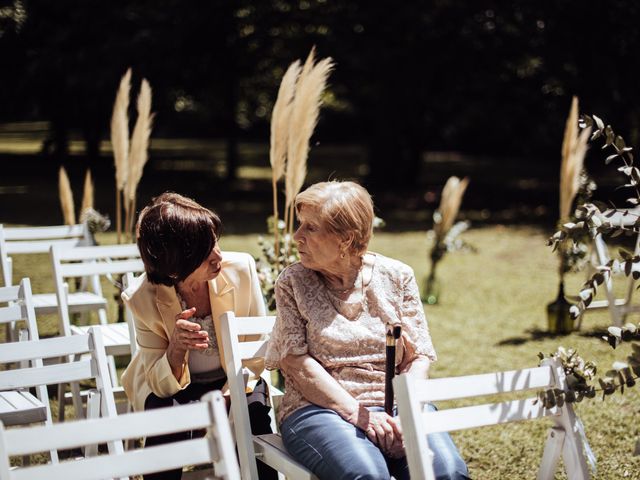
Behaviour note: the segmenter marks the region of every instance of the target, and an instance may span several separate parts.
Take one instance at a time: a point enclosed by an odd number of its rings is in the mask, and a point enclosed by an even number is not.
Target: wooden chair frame
[[[246,480],[258,480],[256,458],[283,474],[289,479],[310,479],[318,480],[316,476],[295,460],[286,452],[279,434],[252,435],[245,389],[242,361],[263,357],[266,351],[267,339],[241,342],[240,337],[257,335],[266,336],[271,333],[275,320],[275,316],[245,317],[237,317],[231,310],[221,315],[221,333],[225,354],[226,369],[231,399],[231,408],[242,477]]]
[[[553,479],[561,454],[568,478],[585,480],[591,478],[583,450],[588,444],[583,436],[578,434],[580,423],[571,405],[566,402],[562,407],[544,408],[540,402],[534,403],[537,397],[435,411],[423,411],[424,405],[429,402],[526,391],[531,389],[544,390],[551,388],[566,389],[566,379],[561,363],[546,358],[542,367],[494,373],[438,379],[418,379],[408,374],[403,374],[394,378],[394,386],[403,433],[409,469],[412,478],[434,480],[433,464],[433,454],[429,449],[427,435],[431,433],[449,431],[549,417],[555,422],[548,434],[540,468],[537,476],[538,480]]]
[[[36,387],[41,394],[43,403],[48,406],[48,397],[46,386],[65,382],[77,382],[81,380],[94,379],[96,383],[96,389],[92,398],[94,402],[88,409],[97,416],[109,417],[117,415],[102,337],[100,330],[94,327],[89,330],[88,334],[17,342],[6,344],[0,344],[0,363],[5,364],[9,363],[28,362],[29,367],[0,371],[0,390],[18,389]],[[58,363],[42,366],[45,359],[67,356],[79,356],[83,354],[89,355],[84,359],[69,363]],[[108,444],[110,452],[123,452],[121,442],[112,442]],[[47,407],[47,419],[45,427],[51,427],[51,412]]]
[[[13,389],[0,391],[0,420],[8,425],[24,425],[39,422],[45,422],[45,424],[52,424],[52,418],[48,393],[46,386],[38,384],[35,388],[35,398],[27,389]],[[13,323],[24,320],[26,326],[25,335],[19,340],[32,341],[39,340],[37,325],[33,303],[30,280],[24,277],[17,286],[0,287],[0,303],[7,303],[7,307],[0,307],[0,323]],[[37,358],[30,362],[23,362],[21,367],[41,368],[43,364],[42,359]],[[58,461],[57,451],[49,451],[52,463]]]
[[[136,244],[127,244],[123,245],[95,246],[65,248],[55,245],[51,247],[50,253],[54,276],[59,322],[59,329],[62,335],[85,334],[90,327],[71,325],[67,279],[87,276],[91,278],[92,292],[86,293],[94,299],[87,302],[86,307],[100,310],[107,302],[103,295],[99,277],[104,275],[121,274],[144,271],[144,265],[139,255],[139,251]],[[135,351],[130,337],[131,323],[108,323],[106,315],[99,317],[100,323],[99,327],[103,334],[105,347],[109,360],[112,384],[115,388],[119,385],[113,356],[128,355]],[[72,395],[77,416],[83,410],[79,387],[72,383]],[[64,418],[64,402],[60,402],[59,419]],[[63,395],[63,383],[58,394]]]
[[[40,427],[6,430],[0,425],[0,478],[8,480],[94,480],[124,477],[135,474],[145,474],[195,464],[214,463],[216,476],[228,480],[241,480],[223,397],[218,390],[205,395],[200,402],[129,414],[111,418],[92,419]],[[9,466],[9,457],[54,449],[66,449],[91,444],[122,442],[127,439],[206,428],[208,435],[202,438],[184,440],[167,444],[123,452],[116,452],[53,464],[31,466],[12,470]]]

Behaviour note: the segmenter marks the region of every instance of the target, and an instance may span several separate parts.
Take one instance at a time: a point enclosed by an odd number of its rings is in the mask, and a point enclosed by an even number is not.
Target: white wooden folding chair
[[[215,476],[227,480],[241,480],[223,397],[218,390],[203,396],[202,401],[184,405],[129,414],[113,418],[93,419],[41,427],[6,430],[0,427],[0,477],[4,480],[97,480],[122,477],[137,474],[146,474],[191,465],[214,463]],[[89,444],[121,441],[131,438],[159,435],[202,428],[207,428],[207,437],[186,440],[124,452],[111,452],[107,454],[52,464],[9,469],[10,457],[54,449],[67,449]]]
[[[52,419],[47,388],[43,384],[35,387],[36,396],[32,395],[27,389],[18,389],[0,390],[0,420],[6,425],[23,425],[40,422],[51,424]],[[23,278],[18,286],[0,287],[0,324],[4,323],[24,321],[26,328],[23,340],[32,340],[37,341],[39,338],[32,298],[30,282],[29,278]],[[42,359],[38,358],[23,364],[28,367],[39,368],[43,366]],[[50,452],[51,460],[55,462],[59,461],[55,450]]]
[[[13,285],[12,281],[13,269],[13,261],[12,257],[16,255],[48,253],[52,245],[57,245],[63,247],[86,245],[91,245],[93,240],[86,224],[49,226],[43,227],[6,227],[0,224],[0,266],[5,287]],[[56,301],[54,293],[34,293],[33,297],[36,314],[56,314]],[[75,311],[76,302],[82,299],[73,297],[69,299],[70,310]]]
[[[78,335],[70,337],[59,337],[0,344],[0,364],[27,362],[29,366],[0,371],[0,391],[22,389],[36,387],[46,407],[47,418],[45,427],[51,427],[51,413],[48,407],[48,398],[46,386],[65,382],[77,382],[81,380],[95,380],[96,387],[91,398],[90,415],[107,417],[117,415],[101,333],[99,329],[93,328],[85,335]],[[80,355],[86,353],[88,358],[70,363],[60,363],[42,366],[45,359]],[[112,441],[108,445],[110,451],[117,453],[123,451],[121,442]],[[41,451],[51,450],[52,460],[57,461],[54,448],[45,448]]]
[[[622,276],[619,268],[613,268],[611,274],[604,285],[605,299],[592,301],[585,311],[597,309],[608,308],[613,325],[620,326],[624,323],[627,314],[640,312],[640,305],[632,303],[632,299],[637,283],[631,275],[624,280],[627,287],[623,298],[617,298],[613,288],[614,276]],[[611,257],[604,238],[600,232],[594,236],[591,250],[592,262],[598,265],[605,265],[610,261]],[[631,214],[625,215],[620,212],[613,213],[609,211],[603,214],[602,218],[614,224],[633,228],[640,213],[640,207]],[[640,232],[636,237],[632,256],[640,255]],[[581,328],[584,312],[578,320],[577,329]],[[590,277],[593,273],[593,267],[586,273]]]
[[[568,479],[589,479],[590,475],[583,450],[588,444],[582,433],[582,426],[571,405],[566,403],[561,407],[545,408],[535,397],[435,411],[425,411],[424,407],[427,402],[494,395],[552,388],[566,389],[566,381],[563,369],[558,361],[546,359],[542,367],[486,374],[436,379],[418,379],[406,373],[394,378],[394,388],[403,431],[405,448],[411,477],[428,480],[435,480],[432,464],[434,455],[429,449],[427,435],[431,433],[453,431],[483,426],[550,417],[555,422],[548,435],[537,479],[553,479],[561,454]]]
[[[226,370],[231,399],[231,408],[242,477],[246,480],[258,480],[256,458],[282,473],[289,479],[318,479],[313,474],[289,455],[283,445],[279,434],[252,435],[246,396],[242,361],[264,357],[268,340],[248,341],[240,342],[242,336],[266,336],[271,333],[276,318],[272,316],[250,317],[237,317],[230,311],[221,315],[221,334],[225,355]],[[263,378],[270,384],[269,372],[263,372]]]
[[[66,248],[55,245],[51,247],[51,259],[53,268],[59,319],[59,329],[62,335],[84,334],[91,327],[72,325],[68,300],[69,290],[66,279],[88,276],[92,279],[91,291],[85,292],[86,300],[84,308],[100,310],[108,302],[101,291],[100,276],[107,275],[125,274],[144,271],[144,266],[139,254],[139,250],[135,244],[120,245],[77,247]],[[108,323],[106,316],[99,318],[106,351],[110,358],[109,363],[113,387],[119,386],[113,356],[131,355],[132,349],[129,323]],[[72,383],[72,394],[77,415],[82,408],[79,387]],[[64,418],[64,402],[60,402],[59,418]],[[64,398],[63,385],[61,384],[59,394]]]

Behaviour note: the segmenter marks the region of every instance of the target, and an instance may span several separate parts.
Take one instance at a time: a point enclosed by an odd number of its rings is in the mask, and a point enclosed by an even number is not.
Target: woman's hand
[[[404,456],[403,436],[400,424],[398,420],[384,412],[370,411],[364,407],[360,406],[357,420],[354,424],[365,432],[368,438],[374,443],[388,456],[395,458],[400,458]]]
[[[167,357],[175,377],[179,379],[182,375],[185,357],[188,350],[204,350],[208,348],[209,336],[205,330],[201,330],[201,326],[194,322],[187,320],[194,315],[196,311],[195,306],[182,312],[176,316],[176,323],[167,350]]]

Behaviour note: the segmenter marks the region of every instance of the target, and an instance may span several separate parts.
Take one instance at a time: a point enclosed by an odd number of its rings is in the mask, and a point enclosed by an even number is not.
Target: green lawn
[[[425,307],[439,361],[432,366],[432,376],[437,377],[487,372],[537,366],[537,352],[551,353],[560,345],[577,348],[584,358],[596,360],[601,371],[607,371],[614,359],[624,359],[627,350],[624,346],[615,351],[598,338],[609,324],[607,311],[590,312],[586,315],[582,331],[566,336],[547,336],[544,306],[557,294],[556,259],[545,243],[547,233],[534,228],[494,226],[465,232],[465,238],[478,248],[478,253],[455,253],[444,258],[439,269],[442,291],[441,304]],[[634,446],[640,435],[640,389],[634,388],[609,397],[603,402],[600,398],[585,401],[576,407],[585,426],[588,438],[598,460],[598,472],[595,478],[640,478],[640,457],[633,457]],[[473,478],[484,479],[534,478],[541,458],[548,423],[543,421],[484,428],[454,434],[454,438],[469,466]],[[425,233],[381,233],[376,234],[371,245],[372,250],[401,260],[412,266],[421,286],[427,270]],[[47,280],[49,260],[44,256],[30,259],[18,258],[15,262],[15,277],[32,276],[35,292],[52,286]],[[247,251],[255,255],[259,253],[255,235],[231,236],[222,238],[222,249]],[[568,294],[576,293],[585,275],[579,274],[568,278]],[[45,335],[55,328],[55,318],[42,318],[39,325]],[[111,234],[98,237],[102,243],[112,243],[115,237]]]

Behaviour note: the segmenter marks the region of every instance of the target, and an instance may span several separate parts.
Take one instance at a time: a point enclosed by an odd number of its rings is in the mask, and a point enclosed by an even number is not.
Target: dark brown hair
[[[155,198],[140,214],[137,225],[137,242],[148,279],[151,283],[172,286],[183,280],[200,266],[215,246],[221,229],[221,222],[218,216],[210,210],[203,207],[193,200],[173,192],[167,192]]]

